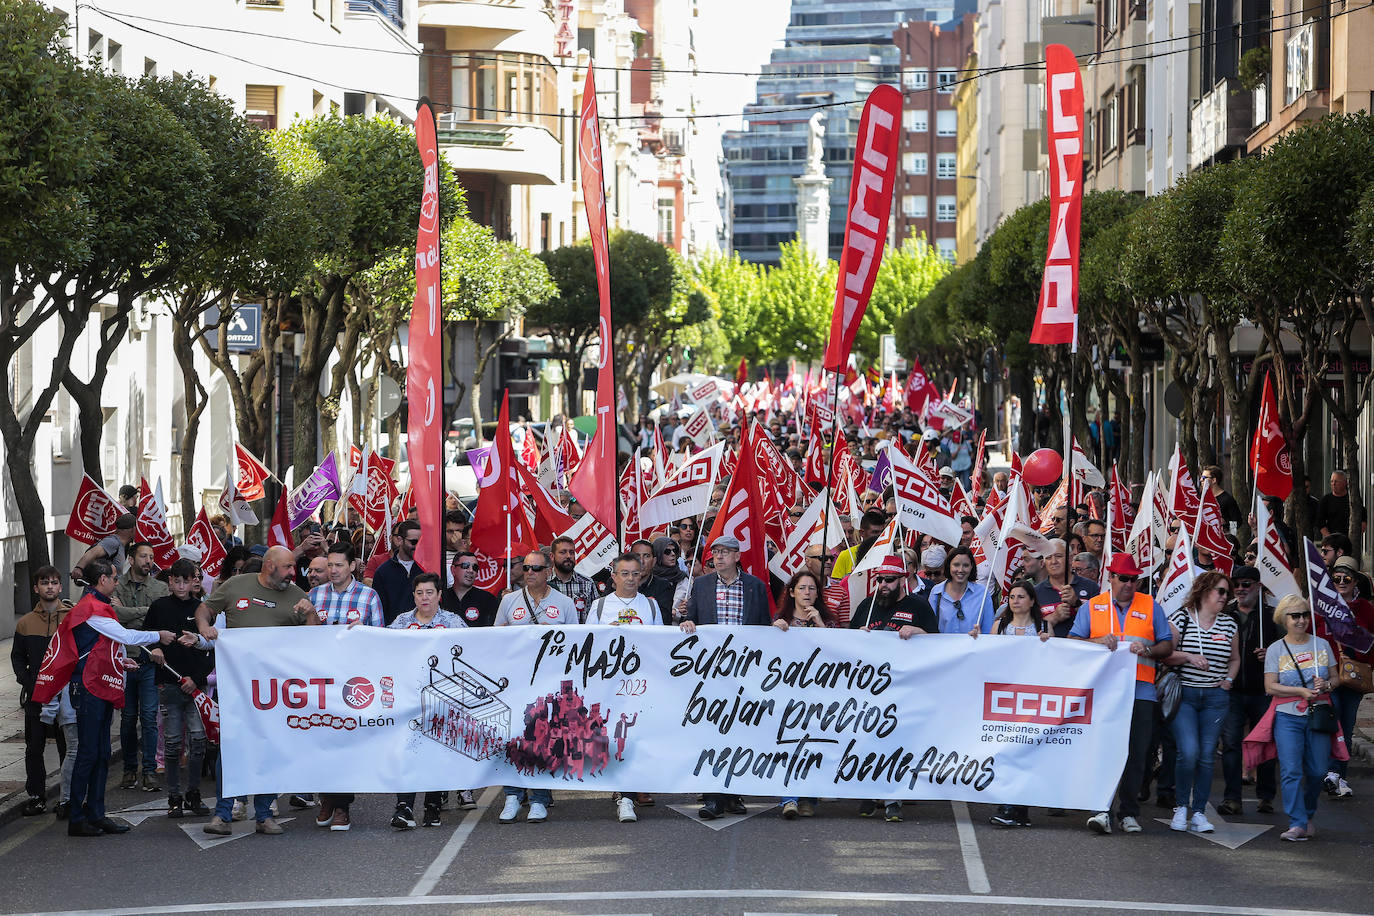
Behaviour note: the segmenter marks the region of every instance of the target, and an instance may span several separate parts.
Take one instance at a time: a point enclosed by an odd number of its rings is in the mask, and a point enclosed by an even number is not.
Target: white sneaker
[[[1088,828],[1096,833],[1103,834],[1110,834],[1112,831],[1110,812],[1099,812],[1088,819],[1087,824]]]
[[[1179,806],[1174,808],[1172,818],[1170,824],[1170,829],[1174,831],[1185,832],[1188,830],[1188,816],[1186,806]]]
[[[543,804],[532,802],[529,807],[529,811],[527,815],[527,822],[532,823],[543,823],[547,818],[547,807]]]
[[[1337,788],[1334,794],[1335,798],[1348,798],[1354,795],[1353,790],[1348,784],[1344,777],[1337,777]]]
[[[617,801],[617,813],[618,821],[622,823],[628,823],[637,821],[633,800],[623,794]]]
[[[246,811],[246,807],[243,801],[236,800],[233,804],[231,811],[231,821],[239,821],[244,819]]]
[[[1121,817],[1121,827],[1124,832],[1130,834],[1138,833],[1142,832],[1142,828],[1137,819],[1129,816]]]
[[[1214,825],[1210,823],[1203,812],[1195,812],[1188,822],[1188,829],[1194,832],[1201,833],[1209,833],[1214,832]],[[1178,818],[1176,811],[1175,818],[1176,822]]]
[[[520,796],[514,795],[507,795],[504,807],[498,818],[498,822],[505,824],[513,823],[518,815],[521,805],[521,801]]]
[[[1323,788],[1329,795],[1336,796],[1338,792],[1340,778],[1338,774],[1333,771],[1329,771],[1323,779]]]

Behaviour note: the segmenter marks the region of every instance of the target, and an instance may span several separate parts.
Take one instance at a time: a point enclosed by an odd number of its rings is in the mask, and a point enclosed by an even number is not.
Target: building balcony
[[[401,0],[347,0],[347,8],[349,13],[375,14],[393,25],[396,29],[404,31],[405,27]]]
[[[1206,92],[1192,107],[1190,117],[1189,169],[1194,170],[1212,162],[1229,159],[1243,152],[1254,121],[1254,94],[1242,90],[1236,80],[1223,79]]]
[[[487,30],[514,34],[532,32],[552,38],[553,24],[541,0],[419,0],[418,13],[420,24],[426,26],[460,28],[466,30]]]
[[[553,185],[558,183],[560,170],[560,149],[557,139],[542,126],[502,121],[468,119],[455,112],[440,114],[437,119],[437,138],[441,149],[462,150],[451,159],[452,166],[462,171],[490,173],[509,184],[530,185]]]

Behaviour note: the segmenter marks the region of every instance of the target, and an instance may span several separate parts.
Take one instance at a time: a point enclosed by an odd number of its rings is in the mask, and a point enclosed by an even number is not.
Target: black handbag
[[[1161,664],[1154,683],[1162,719],[1166,723],[1172,722],[1180,705],[1183,684],[1178,668],[1166,666]],[[1185,619],[1183,629],[1180,635],[1180,644],[1186,635],[1188,625],[1190,621]]]
[[[1309,701],[1307,712],[1308,727],[1313,733],[1322,734],[1335,734],[1338,729],[1338,723],[1333,704],[1329,702],[1319,702]],[[1298,672],[1303,687],[1308,688],[1301,666],[1297,662],[1286,640],[1284,640],[1284,645]],[[1315,671],[1315,642],[1313,651]]]

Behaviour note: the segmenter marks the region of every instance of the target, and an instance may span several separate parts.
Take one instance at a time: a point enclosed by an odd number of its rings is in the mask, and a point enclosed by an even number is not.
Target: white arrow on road
[[[149,818],[160,814],[165,816],[167,805],[165,798],[161,798],[135,805],[117,812],[111,812],[111,816],[122,819],[132,826],[137,826]]]
[[[760,805],[756,804],[748,805],[750,813],[743,815],[724,814],[713,820],[703,820],[698,815],[701,805],[668,805],[667,807],[693,821],[718,831],[737,824],[757,815],[778,807],[777,803]]]
[[[1217,813],[1216,809],[1209,803],[1206,807],[1206,815],[1216,828],[1212,833],[1196,833],[1189,831],[1190,835],[1199,837],[1232,850],[1237,849],[1249,841],[1271,829],[1272,825],[1229,823]],[[1171,820],[1162,818],[1155,818],[1157,822],[1167,826]]]
[[[194,823],[183,823],[179,825],[182,830],[202,850],[213,848],[256,833],[255,823],[250,819],[246,822],[242,821],[233,823],[234,832],[228,836],[223,836],[207,834],[202,830],[207,821],[198,821]],[[285,824],[295,819],[291,817],[276,819],[278,824]]]

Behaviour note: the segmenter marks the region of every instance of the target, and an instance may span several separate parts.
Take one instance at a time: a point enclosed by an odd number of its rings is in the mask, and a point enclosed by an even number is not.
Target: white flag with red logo
[[[236,480],[236,489],[240,497],[248,501],[255,501],[265,496],[264,483],[272,475],[261,461],[240,444],[236,443],[234,447]]]
[[[83,474],[82,481],[71,509],[65,531],[68,537],[85,544],[92,544],[114,532],[117,519],[125,512],[124,508],[117,502],[87,474]]]
[[[672,470],[671,454],[663,438],[661,426],[655,422],[653,430],[653,445],[652,450],[654,465],[655,477],[651,490],[658,487],[668,480]]]
[[[680,428],[693,442],[698,448],[704,448],[716,439],[714,424],[705,407],[699,405],[692,408],[690,413],[683,423]]]
[[[1097,488],[1106,487],[1106,481],[1104,475],[1093,463],[1085,452],[1074,438],[1072,443],[1073,455],[1073,475],[1076,480],[1090,487]]]
[[[244,525],[254,525],[258,524],[258,518],[246,499],[239,495],[236,488],[237,474],[232,456],[227,463],[225,483],[218,504],[225,515],[229,516],[231,525],[235,526]]]
[[[136,538],[149,544],[153,549],[155,563],[159,569],[167,569],[179,556],[168,526],[164,501],[162,497],[160,478],[155,491],[149,489],[146,479],[140,481],[140,496],[136,528]]]
[[[906,529],[927,534],[948,545],[958,545],[962,535],[961,523],[953,514],[948,502],[935,484],[913,464],[901,450],[895,448],[889,450],[893,476],[892,485],[898,508],[898,517]]]
[[[604,571],[619,552],[616,540],[607,529],[588,513],[583,516],[562,532],[562,536],[571,537],[574,542],[575,569],[580,574],[590,577]]]
[[[1278,531],[1267,505],[1263,499],[1255,499],[1255,511],[1258,547],[1256,564],[1259,571],[1262,585],[1271,593],[1276,600],[1286,596],[1301,594],[1290,560],[1289,550]]]
[[[640,523],[649,529],[669,524],[683,518],[702,515],[709,506],[711,492],[720,475],[725,444],[720,442],[692,456],[661,485],[652,492],[640,508]]]
[[[1192,560],[1192,544],[1185,528],[1180,530],[1164,578],[1160,586],[1156,599],[1162,609],[1167,613],[1171,613],[1183,607],[1184,601],[1196,577],[1196,572]]]
[[[828,495],[823,490],[808,506],[792,529],[782,549],[775,552],[769,562],[769,569],[785,582],[805,565],[805,549],[814,544],[822,544],[827,552],[844,544],[845,539],[838,513],[824,511]]]
[[[897,553],[902,547],[898,520],[901,516],[899,515],[889,520],[862,560],[853,567],[851,573],[864,573],[877,568],[885,559]]]
[[[205,509],[201,508],[197,515],[196,520],[186,536],[186,544],[197,549],[201,555],[200,566],[203,572],[213,578],[218,577],[227,554],[226,550],[210,524]]]

